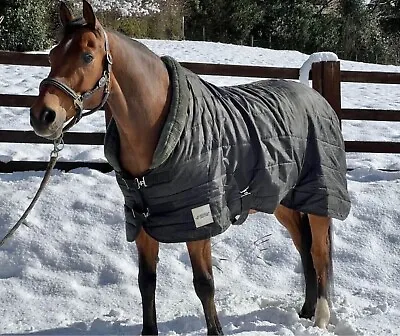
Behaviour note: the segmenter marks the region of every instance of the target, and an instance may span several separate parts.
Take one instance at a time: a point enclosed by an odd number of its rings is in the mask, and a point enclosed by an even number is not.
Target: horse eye
[[[88,64],[92,62],[94,58],[92,54],[88,53],[84,53],[82,56],[83,60],[86,64]]]

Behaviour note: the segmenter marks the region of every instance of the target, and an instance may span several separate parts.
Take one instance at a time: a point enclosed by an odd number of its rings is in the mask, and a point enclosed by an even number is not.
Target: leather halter
[[[110,92],[110,77],[112,62],[112,58],[109,45],[108,36],[103,28],[103,32],[105,41],[105,49],[106,55],[104,65],[104,70],[102,76],[98,81],[94,88],[90,90],[80,94],[61,81],[53,77],[46,77],[40,84],[39,91],[46,85],[51,85],[56,87],[73,99],[75,110],[75,116],[63,127],[62,134],[68,130],[79,121],[82,117],[90,115],[102,108],[108,99]],[[103,96],[99,105],[87,112],[83,112],[84,108],[84,100],[89,98],[90,96],[103,87]]]

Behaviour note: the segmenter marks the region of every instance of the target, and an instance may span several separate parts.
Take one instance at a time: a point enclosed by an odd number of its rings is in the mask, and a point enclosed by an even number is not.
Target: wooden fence
[[[321,62],[313,64],[310,76],[313,88],[320,92],[332,106],[341,120],[359,120],[400,122],[400,111],[392,110],[360,109],[341,109],[341,82],[392,84],[400,84],[400,73],[347,71],[340,71],[340,62]],[[299,79],[299,68],[285,68],[216,64],[194,63],[181,62],[181,64],[199,75],[208,75],[265,78]],[[345,141],[346,152],[393,153],[400,153],[400,142],[356,141]],[[1,51],[0,56],[0,64],[34,66],[49,66],[47,54],[29,54]],[[5,130],[0,130],[0,143],[51,143],[46,140],[35,135],[33,131]],[[64,135],[65,144],[98,145],[103,145],[104,133],[93,133],[69,132]],[[48,163],[40,161],[12,161],[5,163],[0,161],[0,172],[7,172],[33,170],[44,170]],[[11,107],[30,107],[34,100],[35,96],[22,95],[0,94],[0,106]],[[112,170],[107,163],[95,162],[58,162],[56,168],[67,171],[79,167],[87,167],[106,172]]]

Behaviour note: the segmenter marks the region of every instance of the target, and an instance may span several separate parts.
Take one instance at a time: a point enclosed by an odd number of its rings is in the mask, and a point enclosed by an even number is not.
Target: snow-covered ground
[[[379,168],[400,169],[400,155],[348,154],[348,165],[354,169],[348,173],[349,189],[353,205],[350,215],[344,222],[335,221],[334,259],[335,281],[331,322],[327,332],[313,327],[312,322],[299,318],[297,314],[303,299],[303,289],[300,259],[287,233],[271,215],[253,214],[243,226],[231,228],[224,234],[213,239],[214,271],[216,286],[216,304],[225,333],[239,335],[400,335],[400,212],[399,208],[400,172],[380,172]],[[116,184],[113,174],[104,174],[88,169],[78,169],[68,173],[55,171],[46,191],[28,218],[30,228],[22,227],[0,251],[0,334],[70,335],[136,335],[141,331],[141,306],[137,278],[137,254],[134,244],[125,243],[122,195]],[[163,244],[161,248],[156,298],[160,334],[166,335],[198,335],[206,332],[201,306],[192,286],[192,272],[184,244]],[[159,55],[170,55],[181,61],[242,64],[300,68],[308,56],[295,51],[281,51],[205,42],[141,40]],[[24,211],[41,181],[42,172],[0,174],[0,236],[4,235]],[[400,85],[344,84],[342,106],[348,107],[400,109]],[[0,93],[37,94],[39,82],[48,74],[48,68],[10,66],[0,66]],[[347,140],[377,140],[400,141],[400,127],[395,123],[369,122],[345,122],[342,129]],[[23,145],[1,144],[0,161],[47,159],[51,148],[47,145]],[[0,109],[1,129],[30,129],[28,109],[4,108]],[[61,160],[104,160],[102,147],[68,146],[61,152]],[[342,69],[351,70],[400,72],[400,67],[341,61]],[[92,132],[105,130],[102,112],[81,121],[73,130]],[[229,85],[252,80],[247,78],[205,77],[218,85]],[[270,233],[268,241],[260,243]]]

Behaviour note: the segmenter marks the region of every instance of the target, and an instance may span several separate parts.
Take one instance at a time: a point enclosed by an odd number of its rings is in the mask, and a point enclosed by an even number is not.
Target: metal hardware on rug
[[[40,195],[47,183],[50,177],[51,172],[55,165],[58,158],[58,153],[64,148],[64,144],[62,136],[53,142],[54,147],[50,155],[50,159],[46,169],[45,174],[37,192],[36,193],[28,207],[20,218],[15,225],[11,228],[0,242],[0,247],[4,245],[7,240],[12,237],[15,232],[20,226],[22,224],[27,225],[25,221],[26,218],[34,206]]]
[[[145,178],[144,175],[141,179],[135,178],[136,186],[137,184],[137,189],[141,189],[143,187],[147,187],[146,180],[145,182]]]

